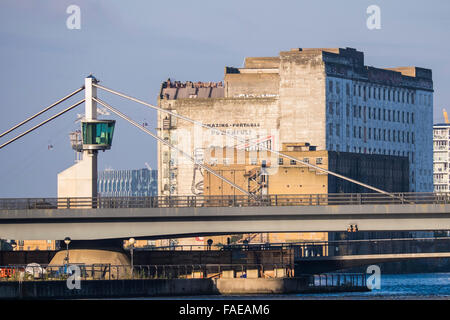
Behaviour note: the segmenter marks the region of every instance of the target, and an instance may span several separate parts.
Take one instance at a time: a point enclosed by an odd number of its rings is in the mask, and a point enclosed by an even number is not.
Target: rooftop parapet
[[[160,97],[162,99],[170,99],[168,100],[183,98],[220,98],[224,97],[224,87],[222,81],[218,82],[196,82],[186,81],[188,82],[174,81],[169,79],[161,84]]]

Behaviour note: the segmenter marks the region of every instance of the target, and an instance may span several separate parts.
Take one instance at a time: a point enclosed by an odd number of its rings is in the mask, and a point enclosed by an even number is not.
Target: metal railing
[[[79,280],[133,280],[156,279],[216,279],[224,277],[228,278],[290,278],[294,277],[301,280],[307,288],[342,287],[366,287],[366,275],[362,273],[346,273],[307,275],[302,274],[294,275],[294,269],[291,265],[281,264],[223,264],[191,265],[139,265],[132,267],[128,265],[120,265],[98,264],[94,265],[74,264],[67,265],[20,265],[0,266],[0,283],[4,281],[14,282],[33,281],[66,281],[75,269],[76,265],[80,271]],[[228,271],[232,271],[231,275],[223,276]]]
[[[18,265],[0,266],[0,281],[23,281],[46,280],[66,280],[75,270],[76,266],[80,272],[80,280],[113,280],[136,279],[164,279],[197,278],[221,278],[225,272],[229,271],[233,272],[233,277],[240,278],[247,278],[251,272],[251,277],[292,277],[294,274],[294,267],[289,264],[281,264],[196,264],[174,265],[136,265],[132,267],[129,265],[121,265],[99,264],[90,265],[80,264],[58,265]]]
[[[283,248],[293,248],[294,259],[308,258],[326,256],[363,255],[401,254],[428,253],[445,253],[450,252],[450,237],[437,237],[435,238],[410,238],[388,239],[374,239],[356,240],[324,241],[293,243],[284,245]]]
[[[309,286],[312,287],[367,287],[367,275],[364,273],[337,273],[335,274],[327,274],[311,275],[310,277]]]
[[[354,193],[316,194],[281,195],[270,195],[249,197],[245,195],[227,196],[162,196],[140,197],[108,197],[86,198],[0,198],[0,210],[52,209],[105,208],[109,209],[118,208],[169,208],[192,207],[243,207],[266,206],[308,206],[331,205],[365,205],[388,204],[445,204],[450,203],[450,192],[442,192],[440,193],[394,193],[390,194],[370,193]]]

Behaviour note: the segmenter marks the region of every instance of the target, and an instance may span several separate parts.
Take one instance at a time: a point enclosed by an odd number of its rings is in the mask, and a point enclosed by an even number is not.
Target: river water
[[[355,299],[359,300],[382,299],[392,299],[396,300],[405,299],[450,299],[450,273],[426,273],[422,274],[381,274],[381,284],[380,289],[373,290],[369,292],[327,293],[329,294],[300,294],[278,295],[239,296],[191,296],[169,297],[146,297],[137,299],[152,300],[215,300],[238,299],[309,299]]]

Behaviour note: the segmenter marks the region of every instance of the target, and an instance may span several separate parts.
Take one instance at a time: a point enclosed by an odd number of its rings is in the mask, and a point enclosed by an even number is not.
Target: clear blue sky
[[[155,104],[161,82],[169,77],[177,80],[210,81],[222,81],[225,66],[241,66],[245,56],[276,56],[279,52],[297,47],[353,47],[364,52],[366,64],[381,67],[414,65],[433,69],[434,91],[434,122],[442,122],[442,107],[450,111],[450,60],[449,56],[450,4],[449,0],[415,1],[348,0],[308,1],[304,0],[254,1],[231,0],[223,1],[139,1],[99,0],[95,1],[65,0],[41,1],[33,0],[2,0],[0,4],[0,131],[3,131],[83,84],[83,78],[91,72],[105,84]],[[0,151],[0,197],[56,197],[56,174],[73,164],[74,154],[69,145],[68,133],[78,127],[74,122],[77,113],[84,112],[81,107]],[[149,137],[119,119],[112,150],[100,154],[99,170],[109,167],[117,169],[143,168],[146,161],[156,169],[156,143]],[[102,98],[139,121],[148,121],[152,129],[156,127],[154,113],[144,107],[102,93]],[[374,3],[381,8],[381,30],[369,30],[366,26],[366,8]],[[81,7],[81,30],[70,30],[65,26],[68,15],[65,10],[71,3]],[[15,135],[11,134],[2,138],[2,142]],[[50,143],[54,149],[47,150]]]

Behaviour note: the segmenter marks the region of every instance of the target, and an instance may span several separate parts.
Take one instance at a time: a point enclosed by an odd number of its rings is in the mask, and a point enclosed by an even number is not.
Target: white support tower
[[[74,165],[58,174],[58,198],[69,198],[80,197],[97,198],[97,177],[98,173],[97,162],[98,150],[105,150],[111,147],[113,133],[115,121],[111,120],[97,120],[97,103],[92,99],[97,97],[97,88],[92,85],[98,82],[92,75],[85,79],[85,118],[82,122],[81,134],[82,142],[82,159]]]

